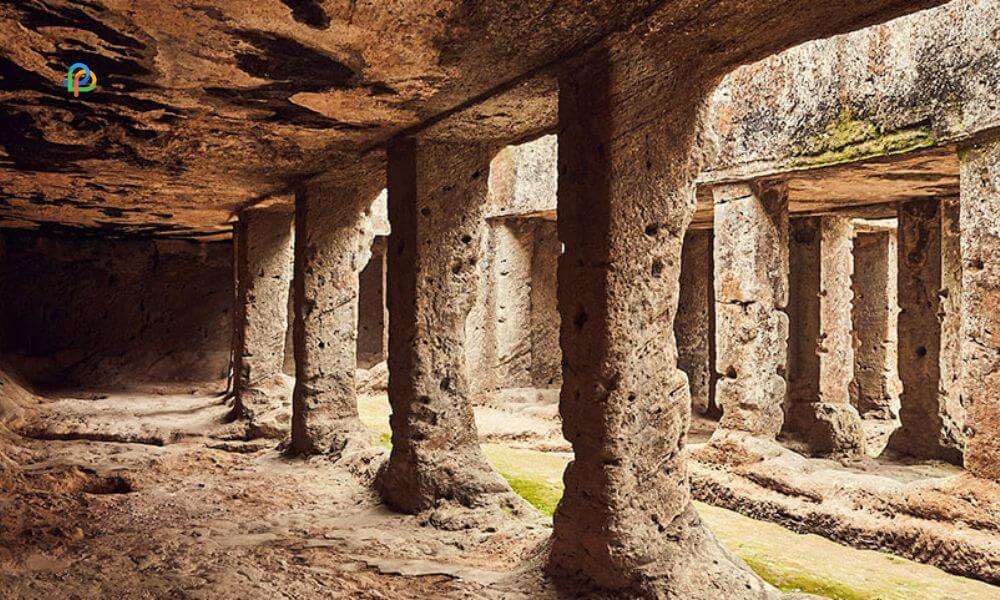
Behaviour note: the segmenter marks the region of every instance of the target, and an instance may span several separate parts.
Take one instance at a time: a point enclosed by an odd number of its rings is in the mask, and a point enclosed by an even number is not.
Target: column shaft
[[[677,308],[682,241],[695,206],[694,183],[699,167],[695,152],[700,110],[710,85],[686,79],[682,86],[654,77],[633,80],[637,68],[631,57],[613,58],[607,49],[596,49],[585,64],[575,64],[560,77],[558,227],[565,250],[558,263],[558,298],[563,356],[563,383],[560,399],[564,435],[572,444],[575,456],[564,477],[566,489],[555,515],[549,566],[557,581],[583,582],[637,597],[718,598],[760,597],[760,582],[725,551],[702,526],[691,505],[684,446],[690,415],[690,396],[685,375],[678,369],[673,324]]]
[[[284,347],[287,318],[289,285],[292,278],[291,260],[293,253],[292,215],[265,211],[247,211],[242,214],[234,230],[237,275],[235,374],[234,387],[235,399],[234,416],[247,422],[249,437],[282,437],[288,432],[290,412],[287,406],[291,382],[283,376]]]
[[[299,454],[327,453],[342,454],[350,443],[366,446],[369,434],[358,418],[356,399],[356,349],[359,273],[368,262],[373,235],[368,211],[377,191],[364,188],[327,188],[315,186],[301,189],[296,196],[295,295],[294,345],[296,380],[293,396],[292,451]]]
[[[854,379],[851,385],[851,401],[860,414],[867,418],[890,420],[898,417],[900,385],[897,374],[897,349],[896,326],[898,313],[896,233],[893,229],[858,233],[855,238],[854,252],[855,268],[852,285],[854,293],[852,316],[855,353]]]
[[[788,300],[788,192],[780,186],[758,190],[744,184],[715,187],[715,234],[714,251],[717,369],[719,375],[716,396],[722,411],[721,427],[771,437],[780,431],[783,420],[782,406],[786,396],[785,373],[787,358],[788,320],[785,310]]]
[[[965,419],[957,379],[961,348],[958,337],[961,321],[961,266],[959,258],[958,204],[952,200],[922,199],[899,204],[898,290],[900,311],[898,323],[899,351],[899,374],[902,384],[900,415],[902,426],[890,437],[889,448],[914,457],[942,459],[961,465],[964,440],[963,428]]]
[[[359,307],[357,348],[359,367],[369,368],[387,359],[387,311],[385,297],[386,269],[386,236],[375,237],[371,250],[371,258],[360,274],[359,279]]]
[[[511,492],[507,483],[492,470],[481,453],[470,398],[470,377],[466,363],[466,321],[477,293],[479,259],[490,155],[486,146],[439,143],[413,139],[399,141],[390,148],[388,169],[390,234],[388,267],[389,287],[389,392],[393,446],[390,459],[379,475],[378,486],[388,503],[408,513],[429,509],[440,499],[454,500],[468,507],[482,504],[486,495]]]
[[[961,154],[961,205],[962,309],[965,316],[961,327],[962,388],[968,413],[967,422],[969,434],[964,463],[973,474],[1000,481],[1000,142],[992,141],[963,150]]]
[[[850,402],[850,386],[853,379],[854,363],[852,324],[853,227],[849,219],[834,217],[813,217],[793,220],[791,226],[789,315],[791,336],[789,342],[789,400],[785,431],[804,439],[816,454],[860,454],[864,452],[864,435],[859,415]]]
[[[539,220],[535,223],[531,278],[531,321],[532,377],[534,387],[541,388],[558,387],[561,383],[561,353],[559,345],[559,320],[557,296],[557,264],[561,249],[555,221]]]
[[[687,374],[693,406],[700,414],[715,414],[713,346],[715,342],[712,322],[715,318],[714,299],[712,295],[713,257],[712,234],[710,230],[688,231],[685,237],[682,254],[678,311],[674,326],[678,352],[678,367]]]

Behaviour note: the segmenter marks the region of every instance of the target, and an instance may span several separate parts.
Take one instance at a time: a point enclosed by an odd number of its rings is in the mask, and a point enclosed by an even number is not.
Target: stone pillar
[[[715,311],[712,280],[713,276],[713,236],[711,230],[688,231],[685,237],[682,251],[678,313],[674,325],[678,351],[678,367],[687,374],[694,409],[703,415],[718,416],[722,413],[715,406],[714,329]]]
[[[965,317],[961,327],[962,388],[968,413],[967,422],[969,434],[965,456],[965,466],[976,476],[1000,480],[1000,141],[991,141],[961,151],[961,209],[962,307]]]
[[[466,363],[466,321],[477,293],[478,263],[491,152],[484,146],[405,139],[390,146],[388,173],[390,235],[388,256],[389,350],[389,399],[391,404],[392,452],[378,476],[377,485],[388,504],[410,514],[431,508],[445,498],[470,508],[494,503],[487,497],[501,494],[508,499],[513,495],[507,483],[489,466],[480,450],[470,397],[470,376]]]
[[[811,217],[792,221],[790,239],[790,287],[789,316],[791,336],[789,340],[789,400],[785,431],[806,441],[816,454],[863,454],[865,446],[860,417],[849,399],[854,367],[852,321],[853,228],[850,219],[837,217]]]
[[[539,388],[557,387],[562,383],[561,366],[561,353],[559,345],[559,318],[556,293],[557,287],[557,264],[561,249],[556,223],[548,220],[536,219],[534,226],[534,248],[531,267],[531,313],[532,379],[534,387]]]
[[[714,190],[715,216],[714,266],[716,313],[716,370],[719,375],[716,396],[722,411],[721,428],[748,432],[754,435],[773,437],[781,430],[786,392],[785,372],[787,360],[788,318],[785,312],[788,300],[788,192],[782,185],[758,189],[746,184],[717,186]]]
[[[919,458],[944,460],[962,465],[965,414],[961,402],[958,378],[961,356],[959,337],[961,325],[961,270],[958,204],[954,200],[921,199],[899,204],[898,251],[898,290],[900,310],[898,324],[899,352],[899,376],[902,382],[900,417],[902,426],[890,436],[888,449]]]
[[[386,236],[379,236],[374,239],[371,250],[371,258],[359,276],[359,303],[357,349],[359,368],[370,368],[386,359],[388,338],[387,321],[387,311],[385,299],[386,268]]]
[[[673,324],[677,308],[682,241],[695,207],[695,180],[700,168],[696,151],[701,107],[712,85],[699,86],[695,70],[684,68],[685,82],[673,85],[655,60],[638,64],[630,57],[612,58],[608,49],[598,48],[562,73],[559,84],[558,229],[565,248],[558,265],[558,298],[563,356],[563,383],[560,399],[564,435],[572,444],[575,455],[564,476],[565,492],[555,513],[548,572],[575,594],[595,586],[629,597],[699,598],[759,598],[765,594],[762,583],[716,542],[702,524],[691,503],[684,448],[690,417],[690,395],[685,374],[678,369]],[[652,74],[639,81],[632,78],[639,72]]]
[[[294,336],[294,322],[295,318],[294,301],[294,276],[289,282],[289,287],[287,291],[288,300],[287,309],[288,318],[285,335],[283,372],[291,378],[295,377]],[[289,267],[290,271],[294,274],[294,253]]]
[[[899,414],[899,385],[897,373],[897,348],[896,325],[898,315],[897,276],[897,243],[895,229],[882,229],[856,233],[854,247],[855,268],[852,283],[854,293],[852,315],[855,355],[854,378],[850,388],[852,404],[864,418],[894,420]]]
[[[356,399],[356,349],[359,273],[368,261],[373,237],[369,211],[378,189],[312,186],[301,189],[296,195],[295,294],[294,348],[296,375],[293,397],[292,452],[296,454],[330,453],[339,457],[351,446],[358,448],[368,446],[370,435],[358,418]]]
[[[496,381],[504,388],[530,388],[533,384],[531,371],[532,347],[531,304],[533,243],[534,223],[528,219],[505,219],[494,228],[495,239],[494,274],[495,289],[494,296],[496,360],[495,373]]]
[[[247,422],[249,437],[282,437],[288,432],[291,413],[288,404],[291,381],[283,375],[284,348],[287,319],[289,285],[292,278],[293,235],[291,213],[261,211],[243,211],[234,229],[237,288],[235,345],[234,416]]]

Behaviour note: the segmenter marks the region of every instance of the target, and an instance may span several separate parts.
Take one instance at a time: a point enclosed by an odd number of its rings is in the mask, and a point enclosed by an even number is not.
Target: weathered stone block
[[[963,262],[962,310],[965,316],[962,326],[961,353],[964,369],[961,373],[969,434],[965,456],[965,466],[977,476],[1000,480],[1000,141],[983,142],[961,152],[961,243]]]
[[[821,455],[833,454],[854,455],[861,455],[865,453],[864,436],[861,421],[855,408],[847,404],[839,403],[820,403],[807,405],[813,411],[810,420],[811,424],[804,436],[812,451]]]

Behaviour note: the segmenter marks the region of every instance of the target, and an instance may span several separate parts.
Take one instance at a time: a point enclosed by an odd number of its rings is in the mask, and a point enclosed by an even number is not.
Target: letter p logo
[[[92,72],[89,67],[82,63],[75,63],[69,67],[65,83],[67,92],[72,92],[74,97],[79,97],[79,92],[88,92],[94,90],[97,84],[97,78],[96,73]]]

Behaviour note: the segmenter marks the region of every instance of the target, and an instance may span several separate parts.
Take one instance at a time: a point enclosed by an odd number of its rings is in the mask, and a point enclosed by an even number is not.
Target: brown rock
[[[234,365],[234,416],[247,421],[249,436],[281,438],[288,434],[291,418],[290,397],[291,385],[283,373],[290,286],[294,248],[291,213],[248,211],[241,215],[234,231],[234,253],[236,257],[237,296],[236,305]]]

